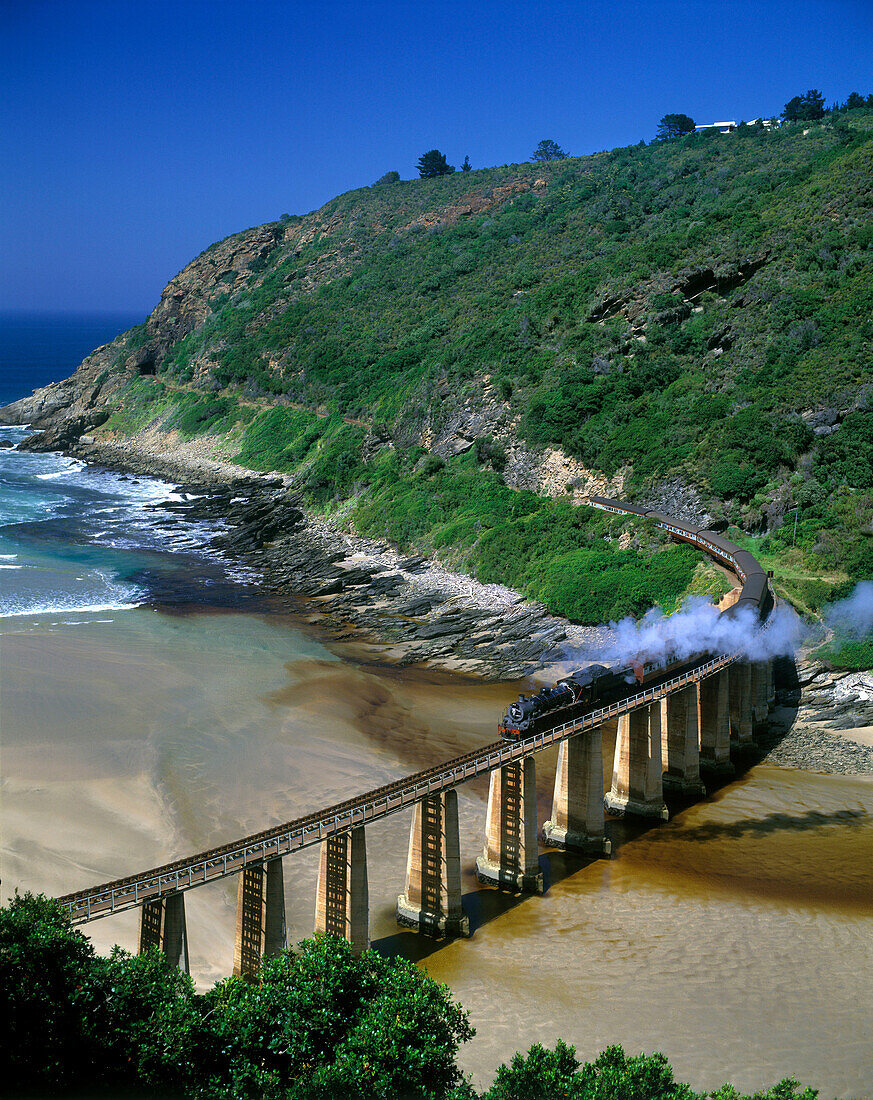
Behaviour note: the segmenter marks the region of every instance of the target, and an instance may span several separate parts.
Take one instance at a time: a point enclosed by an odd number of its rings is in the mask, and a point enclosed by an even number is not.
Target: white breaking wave
[[[61,469],[55,471],[34,475],[38,480],[51,480],[66,476],[73,475],[78,473],[85,469],[85,463],[76,459],[58,459],[64,463]]]
[[[140,605],[136,603],[123,603],[119,602],[85,605],[63,606],[50,605],[24,609],[0,611],[0,619],[6,619],[45,615],[50,614],[63,614],[73,612],[78,614],[94,612],[110,612],[136,609]]]

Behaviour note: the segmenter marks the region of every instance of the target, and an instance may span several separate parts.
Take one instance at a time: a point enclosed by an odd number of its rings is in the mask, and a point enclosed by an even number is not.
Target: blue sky
[[[0,244],[3,250],[0,308],[150,311],[168,280],[211,241],[283,214],[308,212],[342,191],[371,183],[388,169],[413,179],[419,154],[436,146],[457,166],[468,154],[474,167],[526,161],[539,140],[549,136],[576,155],[652,138],[662,114],[682,111],[703,122],[778,114],[789,97],[818,86],[829,102],[853,91],[873,92],[873,4],[868,0],[816,0],[698,3],[675,0],[604,2],[469,1],[296,3],[271,0],[0,0],[0,82],[5,130],[0,170]]]

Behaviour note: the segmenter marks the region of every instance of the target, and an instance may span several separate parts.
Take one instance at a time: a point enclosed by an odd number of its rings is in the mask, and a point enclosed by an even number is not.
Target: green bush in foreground
[[[490,1089],[483,1094],[481,1100],[643,1100],[815,1100],[818,1094],[814,1089],[805,1088],[793,1079],[786,1079],[769,1089],[750,1096],[741,1094],[730,1085],[725,1085],[713,1092],[697,1093],[686,1084],[675,1081],[672,1069],[663,1053],[628,1056],[619,1044],[608,1047],[592,1062],[579,1063],[573,1047],[559,1039],[553,1052],[535,1043],[525,1055],[516,1054],[509,1065],[501,1065]]]
[[[309,940],[265,963],[258,984],[230,977],[200,996],[189,979],[157,953],[134,957],[116,947],[108,957],[98,957],[54,901],[25,893],[0,910],[0,1060],[6,1094],[127,1094],[269,1100],[478,1100],[454,1062],[459,1046],[474,1036],[467,1014],[452,998],[450,991],[407,960],[387,959],[370,950],[355,960],[348,942],[328,936]],[[559,1039],[553,1052],[537,1044],[500,1067],[493,1083],[480,1100],[815,1100],[818,1093],[789,1079],[750,1098],[728,1086],[701,1095],[676,1080],[664,1054],[627,1056],[619,1045],[607,1048],[593,1062],[580,1064],[573,1048]]]
[[[0,1055],[6,1091],[39,1093],[106,1089],[203,1097],[316,1098],[412,1097],[439,1100],[463,1079],[454,1062],[458,1046],[473,1036],[466,1012],[452,999],[450,991],[407,960],[387,959],[370,950],[355,960],[348,942],[327,936],[305,941],[264,965],[260,985],[229,977],[201,996],[188,978],[157,954],[133,956],[116,948],[108,958],[97,957],[85,937],[73,930],[55,902],[23,894],[0,911]]]

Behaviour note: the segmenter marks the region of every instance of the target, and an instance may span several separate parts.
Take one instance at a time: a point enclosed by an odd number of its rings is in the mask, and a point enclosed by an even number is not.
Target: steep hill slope
[[[712,133],[541,165],[518,165],[360,189],[339,197],[315,212],[239,233],[210,247],[170,282],[148,321],[86,359],[76,377],[20,405],[16,414],[48,429],[41,446],[70,445],[85,431],[124,433],[153,422],[188,434],[210,432],[251,468],[293,471],[313,504],[338,510],[364,531],[450,555],[486,578],[531,586],[530,546],[541,548],[538,569],[562,574],[592,547],[583,535],[534,534],[546,513],[524,491],[571,498],[597,488],[745,529],[800,607],[813,608],[853,579],[873,575],[873,372],[873,111],[832,113],[824,123]],[[567,611],[577,606],[547,587],[536,594]]]

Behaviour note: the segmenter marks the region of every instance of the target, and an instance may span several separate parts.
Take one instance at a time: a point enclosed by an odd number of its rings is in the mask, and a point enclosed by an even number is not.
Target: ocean
[[[141,313],[128,312],[94,313],[48,313],[0,311],[0,407],[29,394],[35,389],[70,376],[85,356],[97,347],[111,341],[118,335],[144,319]]]

